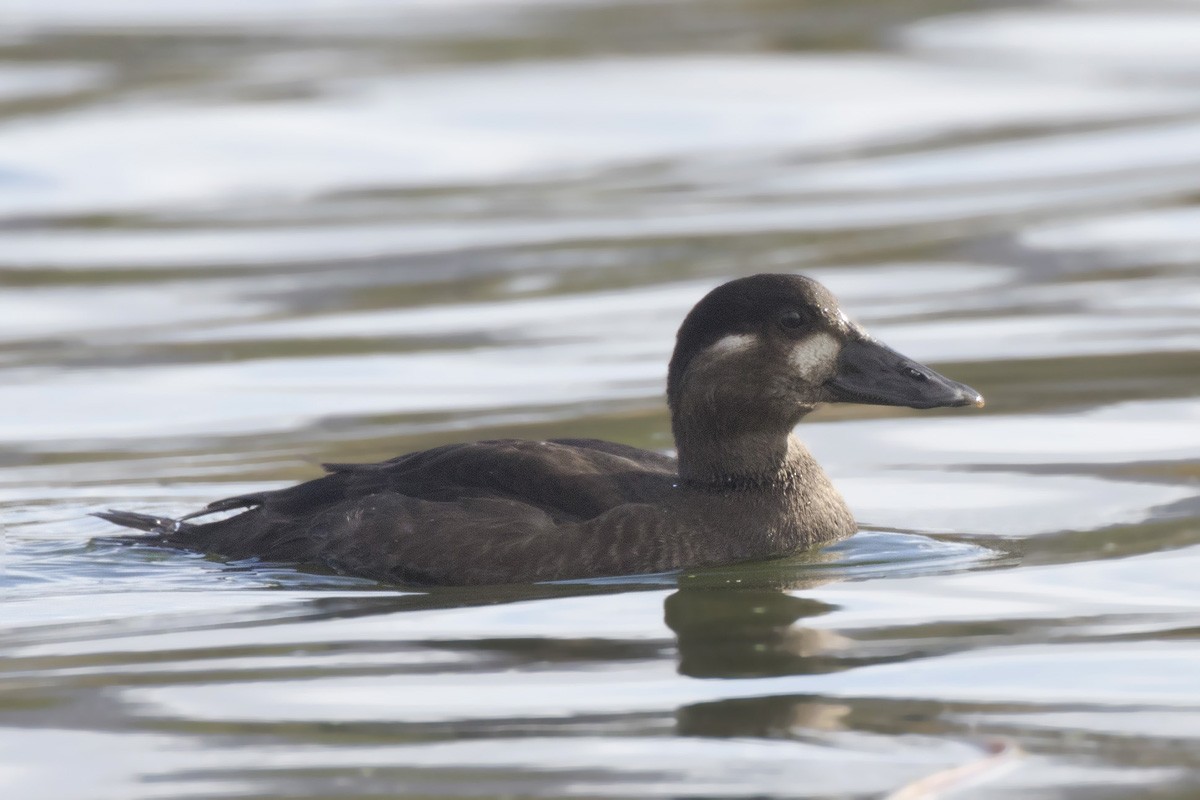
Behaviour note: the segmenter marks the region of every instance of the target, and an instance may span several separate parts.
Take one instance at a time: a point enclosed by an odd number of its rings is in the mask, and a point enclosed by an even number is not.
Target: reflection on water
[[[837,3],[490,0],[326,3],[39,0],[6,13],[0,32],[0,578],[0,795],[15,797],[879,797],[1008,742],[1022,754],[971,791],[977,797],[1184,798],[1200,794],[1197,571],[1200,567],[1200,206],[1200,8],[1189,2]],[[697,298],[723,278],[771,269],[813,273],[883,340],[983,390],[988,411],[964,417],[854,407],[823,409],[801,430],[865,525],[860,535],[816,554],[717,570],[538,586],[408,592],[370,582],[95,539],[112,531],[86,512],[111,506],[166,512],[315,475],[316,462],[376,459],[461,438],[592,436],[670,449],[661,385],[676,323]]]
[[[822,603],[772,590],[685,588],[667,598],[665,605],[665,622],[675,634],[681,674],[697,678],[724,678],[768,676],[827,671],[831,668],[821,656],[842,646],[842,637],[833,632],[803,628],[794,624],[803,618],[827,612],[831,608]]]

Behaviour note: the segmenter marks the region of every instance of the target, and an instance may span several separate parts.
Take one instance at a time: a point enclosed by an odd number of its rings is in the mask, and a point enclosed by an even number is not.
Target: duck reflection
[[[849,649],[850,641],[836,632],[795,624],[799,621],[832,612],[834,606],[810,598],[795,596],[776,588],[705,587],[681,589],[665,599],[665,622],[677,636],[679,673],[693,678],[749,678],[826,672],[846,668],[840,657]],[[728,699],[683,706],[676,711],[676,728],[679,735],[717,737],[740,736],[792,738],[802,731],[815,732],[841,730],[851,709],[845,704],[825,702],[810,697],[772,697]]]
[[[821,673],[845,669],[860,662],[852,654],[852,641],[836,632],[796,623],[828,614],[836,606],[784,591],[826,582],[809,580],[797,583],[743,573],[733,585],[726,574],[711,574],[679,579],[675,591],[664,598],[664,623],[674,634],[678,673],[694,678],[748,678]],[[536,585],[436,590],[403,595],[381,594],[371,597],[332,597],[315,599],[301,617],[310,620],[357,617],[542,601],[643,591],[662,591],[663,584],[582,583]],[[579,636],[464,639],[452,642],[440,637],[436,647],[508,653],[517,663],[528,661],[549,662],[601,657],[611,648],[614,660],[664,654],[666,641],[625,642],[608,641],[608,649],[582,631]],[[298,621],[294,611],[281,621]],[[594,646],[580,648],[585,640]]]
[[[665,622],[677,636],[679,673],[696,678],[745,678],[826,672],[839,668],[835,654],[847,646],[848,640],[832,631],[796,626],[796,621],[825,614],[834,609],[830,604],[766,588],[682,588],[665,600]]]
[[[848,718],[852,711],[851,705],[790,696],[773,696],[757,698],[742,698],[700,703],[680,707],[676,713],[676,733],[685,736],[722,737],[793,738],[826,732],[843,730],[850,726]]]

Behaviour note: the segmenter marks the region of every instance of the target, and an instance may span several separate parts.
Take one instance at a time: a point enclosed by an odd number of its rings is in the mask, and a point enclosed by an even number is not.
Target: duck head
[[[844,314],[832,293],[816,281],[799,275],[761,274],[731,281],[711,291],[690,311],[679,330],[668,374],[668,398],[682,463],[687,441],[702,437],[721,437],[786,435],[804,415],[821,402],[847,402],[920,408],[984,405],[982,396],[970,387],[950,379],[882,344]]]

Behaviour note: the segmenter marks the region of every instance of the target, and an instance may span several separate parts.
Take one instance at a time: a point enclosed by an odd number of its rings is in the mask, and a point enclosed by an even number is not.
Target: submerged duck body
[[[683,320],[669,367],[667,394],[678,458],[598,439],[504,440],[451,444],[373,464],[329,464],[326,476],[288,488],[224,499],[177,520],[117,510],[96,516],[153,534],[149,541],[227,557],[324,565],[340,572],[390,582],[429,584],[500,584],[657,572],[782,556],[847,537],[857,529],[851,513],[829,479],[792,430],[819,402],[857,402],[926,408],[983,404],[978,393],[888,349],[843,315],[831,293],[814,280],[794,275],[757,275],[728,282],[706,295]],[[193,521],[206,515],[241,510],[234,516],[207,523]]]

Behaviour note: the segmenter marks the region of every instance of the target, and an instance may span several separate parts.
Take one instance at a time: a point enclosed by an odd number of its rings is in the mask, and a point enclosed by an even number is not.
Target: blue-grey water
[[[1183,0],[780,2],[776,0],[358,0],[344,3],[284,0],[17,0],[0,11],[0,798],[63,800],[190,798],[932,798],[931,777],[972,798],[1195,798],[1200,789],[1200,3]],[[814,556],[693,573],[555,585],[413,592],[353,579],[95,540],[113,529],[86,514],[112,506],[175,514],[222,496],[314,477],[319,461],[373,460],[448,441],[499,436],[598,436],[666,451],[671,445],[661,386],[676,324],[703,292],[733,275],[787,270],[818,276],[881,339],[986,393],[986,410],[923,413],[865,407],[823,408],[800,429],[849,500],[864,531]]]

